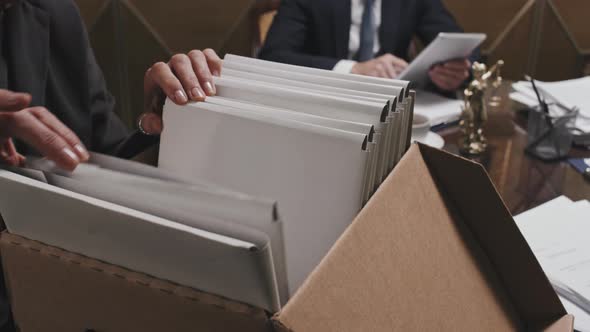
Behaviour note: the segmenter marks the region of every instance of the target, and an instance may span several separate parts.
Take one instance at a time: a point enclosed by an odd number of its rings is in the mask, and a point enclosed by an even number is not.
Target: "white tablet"
[[[439,33],[436,39],[427,46],[410,64],[400,75],[398,79],[411,81],[420,86],[426,81],[429,70],[433,65],[455,59],[468,58],[476,48],[486,39],[487,35],[482,33]]]

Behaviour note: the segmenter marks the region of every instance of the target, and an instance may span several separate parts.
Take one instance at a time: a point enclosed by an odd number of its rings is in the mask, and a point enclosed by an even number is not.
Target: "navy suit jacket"
[[[349,58],[349,33],[351,22],[351,0],[282,0],[277,14],[270,29],[265,43],[259,55],[262,59],[304,66],[332,70],[338,61]],[[462,32],[462,30],[440,0],[382,0],[382,20],[379,33],[381,49],[377,55],[389,53],[408,61],[408,51],[414,34],[426,45],[433,41],[440,32]]]

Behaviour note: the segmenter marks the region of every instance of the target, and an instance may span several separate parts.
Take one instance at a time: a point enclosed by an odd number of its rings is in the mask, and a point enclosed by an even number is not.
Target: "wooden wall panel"
[[[87,25],[98,61],[104,71],[108,86],[117,99],[117,111],[128,125],[134,126],[136,118],[143,108],[142,84],[144,71],[155,61],[168,59],[173,53],[209,47],[216,49],[222,55],[228,52],[244,55],[253,55],[258,39],[258,19],[252,10],[272,0],[76,0]],[[505,77],[511,79],[521,79],[525,73],[547,80],[571,78],[590,73],[590,31],[587,27],[590,0],[443,0],[461,25],[469,32],[486,32],[489,38],[483,46],[484,59],[491,63],[499,59],[506,60]]]
[[[567,28],[562,23],[556,11],[552,10],[552,6],[546,6],[541,14],[543,23],[540,28],[539,35],[540,36],[537,48],[537,57],[535,63],[535,75],[537,79],[548,81],[563,80],[578,76],[582,73],[582,61],[580,53],[576,46],[572,36],[568,34]]]
[[[507,27],[514,19],[516,14],[526,5],[529,0],[496,0],[492,1],[470,0],[443,0],[447,7],[452,13],[460,24],[466,31],[475,32],[484,32],[489,36],[483,46],[484,51],[488,49],[497,40]]]
[[[253,7],[255,0],[196,0],[192,1],[182,0],[168,0],[164,1],[152,0],[128,0],[128,4],[136,8],[141,18],[145,20],[162,39],[170,49],[176,52],[184,52],[197,48],[201,49],[209,47],[220,49],[241,22],[244,15]]]
[[[90,27],[97,21],[111,1],[109,0],[76,0],[77,3],[80,9],[81,16],[89,27]]]
[[[558,13],[562,17],[565,24],[571,33],[578,46],[588,54],[590,51],[590,27],[588,22],[590,19],[590,1],[586,0],[554,0],[553,4],[556,8]]]
[[[509,30],[506,30],[505,36],[496,38],[493,47],[489,49],[484,49],[484,54],[489,64],[495,63],[499,60],[504,60],[505,64],[503,71],[504,78],[512,80],[521,80],[524,74],[529,72],[529,65],[530,53],[533,46],[533,41],[530,37],[533,33],[534,11],[531,7],[523,13]]]

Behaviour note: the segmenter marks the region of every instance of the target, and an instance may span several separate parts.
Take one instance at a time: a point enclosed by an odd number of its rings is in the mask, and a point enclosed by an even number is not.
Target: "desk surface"
[[[560,195],[564,195],[574,200],[590,199],[590,182],[585,180],[583,176],[574,170],[566,161],[549,163],[540,161],[530,157],[524,153],[527,139],[523,118],[516,113],[517,105],[508,98],[511,84],[504,84],[498,94],[502,99],[501,106],[489,109],[489,120],[485,128],[485,134],[489,141],[489,149],[486,154],[477,158],[471,158],[481,163],[487,170],[498,191],[511,212],[515,215],[546,202]],[[444,149],[458,155],[458,142],[461,135],[459,128],[455,126],[439,132],[445,139],[446,143]],[[571,153],[572,157],[590,158],[590,151],[573,149]]]

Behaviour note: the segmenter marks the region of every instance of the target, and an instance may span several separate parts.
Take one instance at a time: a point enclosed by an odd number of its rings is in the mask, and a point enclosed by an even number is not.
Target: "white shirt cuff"
[[[352,60],[340,60],[334,67],[332,70],[335,72],[342,73],[351,73],[354,66],[357,62]]]

